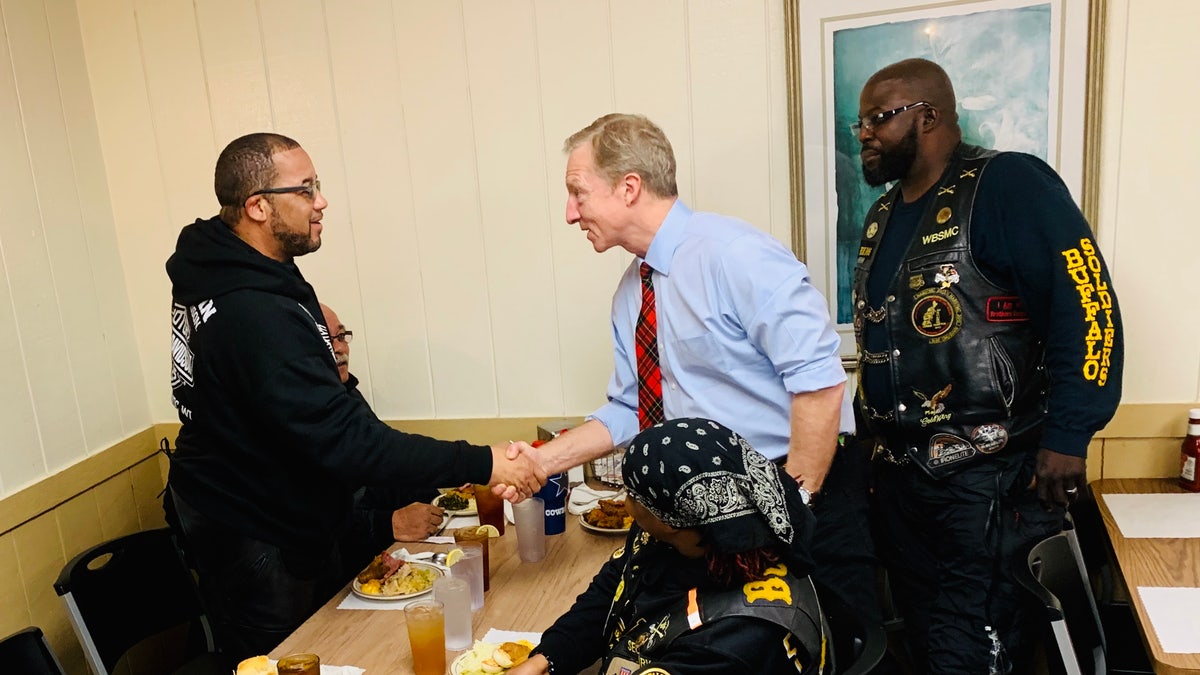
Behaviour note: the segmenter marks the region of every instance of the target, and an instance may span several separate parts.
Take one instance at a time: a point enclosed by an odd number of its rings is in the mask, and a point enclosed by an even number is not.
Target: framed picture
[[[883,66],[915,56],[936,62],[946,70],[954,86],[964,141],[990,148],[1028,152],[1054,166],[1094,224],[1089,197],[1094,194],[1098,103],[1099,49],[1089,41],[1090,25],[1103,19],[1101,0],[964,0],[930,3],[889,0],[785,0],[787,42],[794,241],[815,282],[825,291],[842,340],[842,354],[847,357],[855,353],[849,292],[864,215],[881,191],[862,180],[858,138],[849,125],[858,118],[858,97],[867,79]]]

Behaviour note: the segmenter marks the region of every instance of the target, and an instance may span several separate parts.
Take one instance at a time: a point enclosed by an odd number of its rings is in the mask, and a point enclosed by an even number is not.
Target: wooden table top
[[[1145,607],[1137,591],[1137,587],[1200,587],[1200,538],[1127,538],[1122,535],[1104,498],[1108,494],[1185,493],[1175,479],[1103,479],[1091,483],[1091,489],[1096,499],[1121,572],[1128,587],[1144,643],[1152,657],[1157,674],[1200,673],[1200,654],[1164,653],[1155,634]],[[1122,639],[1122,636],[1109,636],[1109,640]]]
[[[568,514],[566,532],[547,537],[547,556],[537,563],[522,563],[517,553],[516,530],[510,523],[502,537],[491,539],[489,547],[491,577],[483,608],[475,612],[473,619],[473,639],[481,639],[489,629],[541,632],[569,608],[614,551],[624,544],[624,537],[590,532],[581,527],[578,517]],[[349,591],[349,584],[270,653],[272,658],[294,653],[309,652],[318,654],[324,664],[357,666],[366,670],[367,675],[388,675],[414,672],[403,610],[338,610],[337,606]],[[453,544],[396,544],[411,551],[448,551]],[[447,665],[462,652],[447,651]]]

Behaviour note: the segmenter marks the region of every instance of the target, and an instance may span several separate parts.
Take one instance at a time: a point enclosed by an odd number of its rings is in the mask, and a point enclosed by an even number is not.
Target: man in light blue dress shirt
[[[612,313],[615,369],[607,391],[609,402],[590,415],[587,422],[542,447],[541,460],[557,472],[606,454],[638,433],[638,400],[634,332],[641,301],[640,264],[645,260],[651,268],[657,308],[664,418],[705,416],[733,428],[770,459],[785,459],[785,469],[813,495],[819,492],[836,449],[842,414],[846,376],[838,355],[839,339],[829,318],[826,299],[810,284],[806,267],[787,248],[761,230],[735,218],[692,211],[677,198],[674,154],[660,128],[642,116],[614,114],[602,117],[567,140],[567,221],[580,227],[598,253],[619,246],[636,256],[622,277],[614,295]]]
[[[707,417],[736,430],[764,455],[783,464],[806,498],[818,499],[838,447],[839,433],[854,430],[838,348],[841,342],[829,318],[826,299],[810,282],[806,268],[789,249],[767,234],[736,218],[692,211],[677,197],[674,151],[660,128],[639,115],[609,114],[568,138],[566,221],[579,226],[598,253],[619,246],[636,256],[618,283],[611,310],[616,366],[607,391],[608,401],[578,427],[539,448],[539,458],[549,475],[605,455],[628,442],[638,431],[638,386],[634,332],[642,299],[639,269],[643,260],[650,265],[656,301],[664,418]],[[869,539],[865,521],[856,515],[853,536]]]

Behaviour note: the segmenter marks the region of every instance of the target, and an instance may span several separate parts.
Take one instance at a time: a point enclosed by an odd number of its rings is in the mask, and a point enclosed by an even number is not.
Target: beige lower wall
[[[86,675],[89,671],[62,603],[52,586],[67,561],[94,544],[128,534],[165,525],[159,496],[164,484],[164,462],[158,454],[155,428],[150,428],[0,501],[0,609],[0,637],[30,625],[38,625],[43,631],[69,675]]]
[[[179,429],[179,424],[157,424],[69,468],[0,501],[0,637],[32,624],[42,627],[69,675],[87,675],[83,654],[52,585],[66,561],[88,547],[125,534],[164,525],[160,498],[166,471],[166,458],[157,453],[159,439],[166,438],[173,443]],[[1111,422],[1090,445],[1089,479],[1174,476],[1178,470],[1178,447],[1185,429],[1187,409],[1198,404],[1124,404]],[[513,439],[532,440],[543,418],[511,418],[507,419],[418,420],[389,422],[393,427],[412,433],[484,443]]]

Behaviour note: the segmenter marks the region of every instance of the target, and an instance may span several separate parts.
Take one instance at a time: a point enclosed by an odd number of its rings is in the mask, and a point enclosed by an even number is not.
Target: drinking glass
[[[546,523],[543,499],[538,498],[529,498],[513,506],[515,525],[517,529],[518,548],[520,559],[524,562],[537,562],[545,557],[546,549],[545,525]]]
[[[452,576],[436,579],[433,588],[434,599],[443,603],[444,607],[446,648],[450,650],[462,650],[472,645],[472,628],[471,585],[467,579]]]
[[[489,538],[486,533],[481,533],[476,526],[468,526],[454,530],[453,534],[456,544],[465,551],[464,543],[470,543],[477,544],[482,547],[482,561],[483,591],[490,590]]]
[[[476,484],[474,486],[478,516],[481,524],[495,526],[501,536],[505,531],[505,522],[503,506],[504,499],[495,495],[489,486]]]
[[[320,660],[317,655],[305,653],[286,656],[278,660],[276,667],[277,672],[281,675],[320,675]]]
[[[453,577],[466,579],[470,586],[471,602],[471,608],[475,610],[482,609],[484,602],[485,579],[484,574],[486,567],[485,559],[486,543],[482,546],[477,543],[468,543],[464,542],[459,545],[463,552],[463,557],[450,568]]]
[[[407,630],[412,652],[415,675],[444,675],[447,666],[445,652],[444,616],[443,603],[436,600],[424,600],[410,604],[404,608]]]

